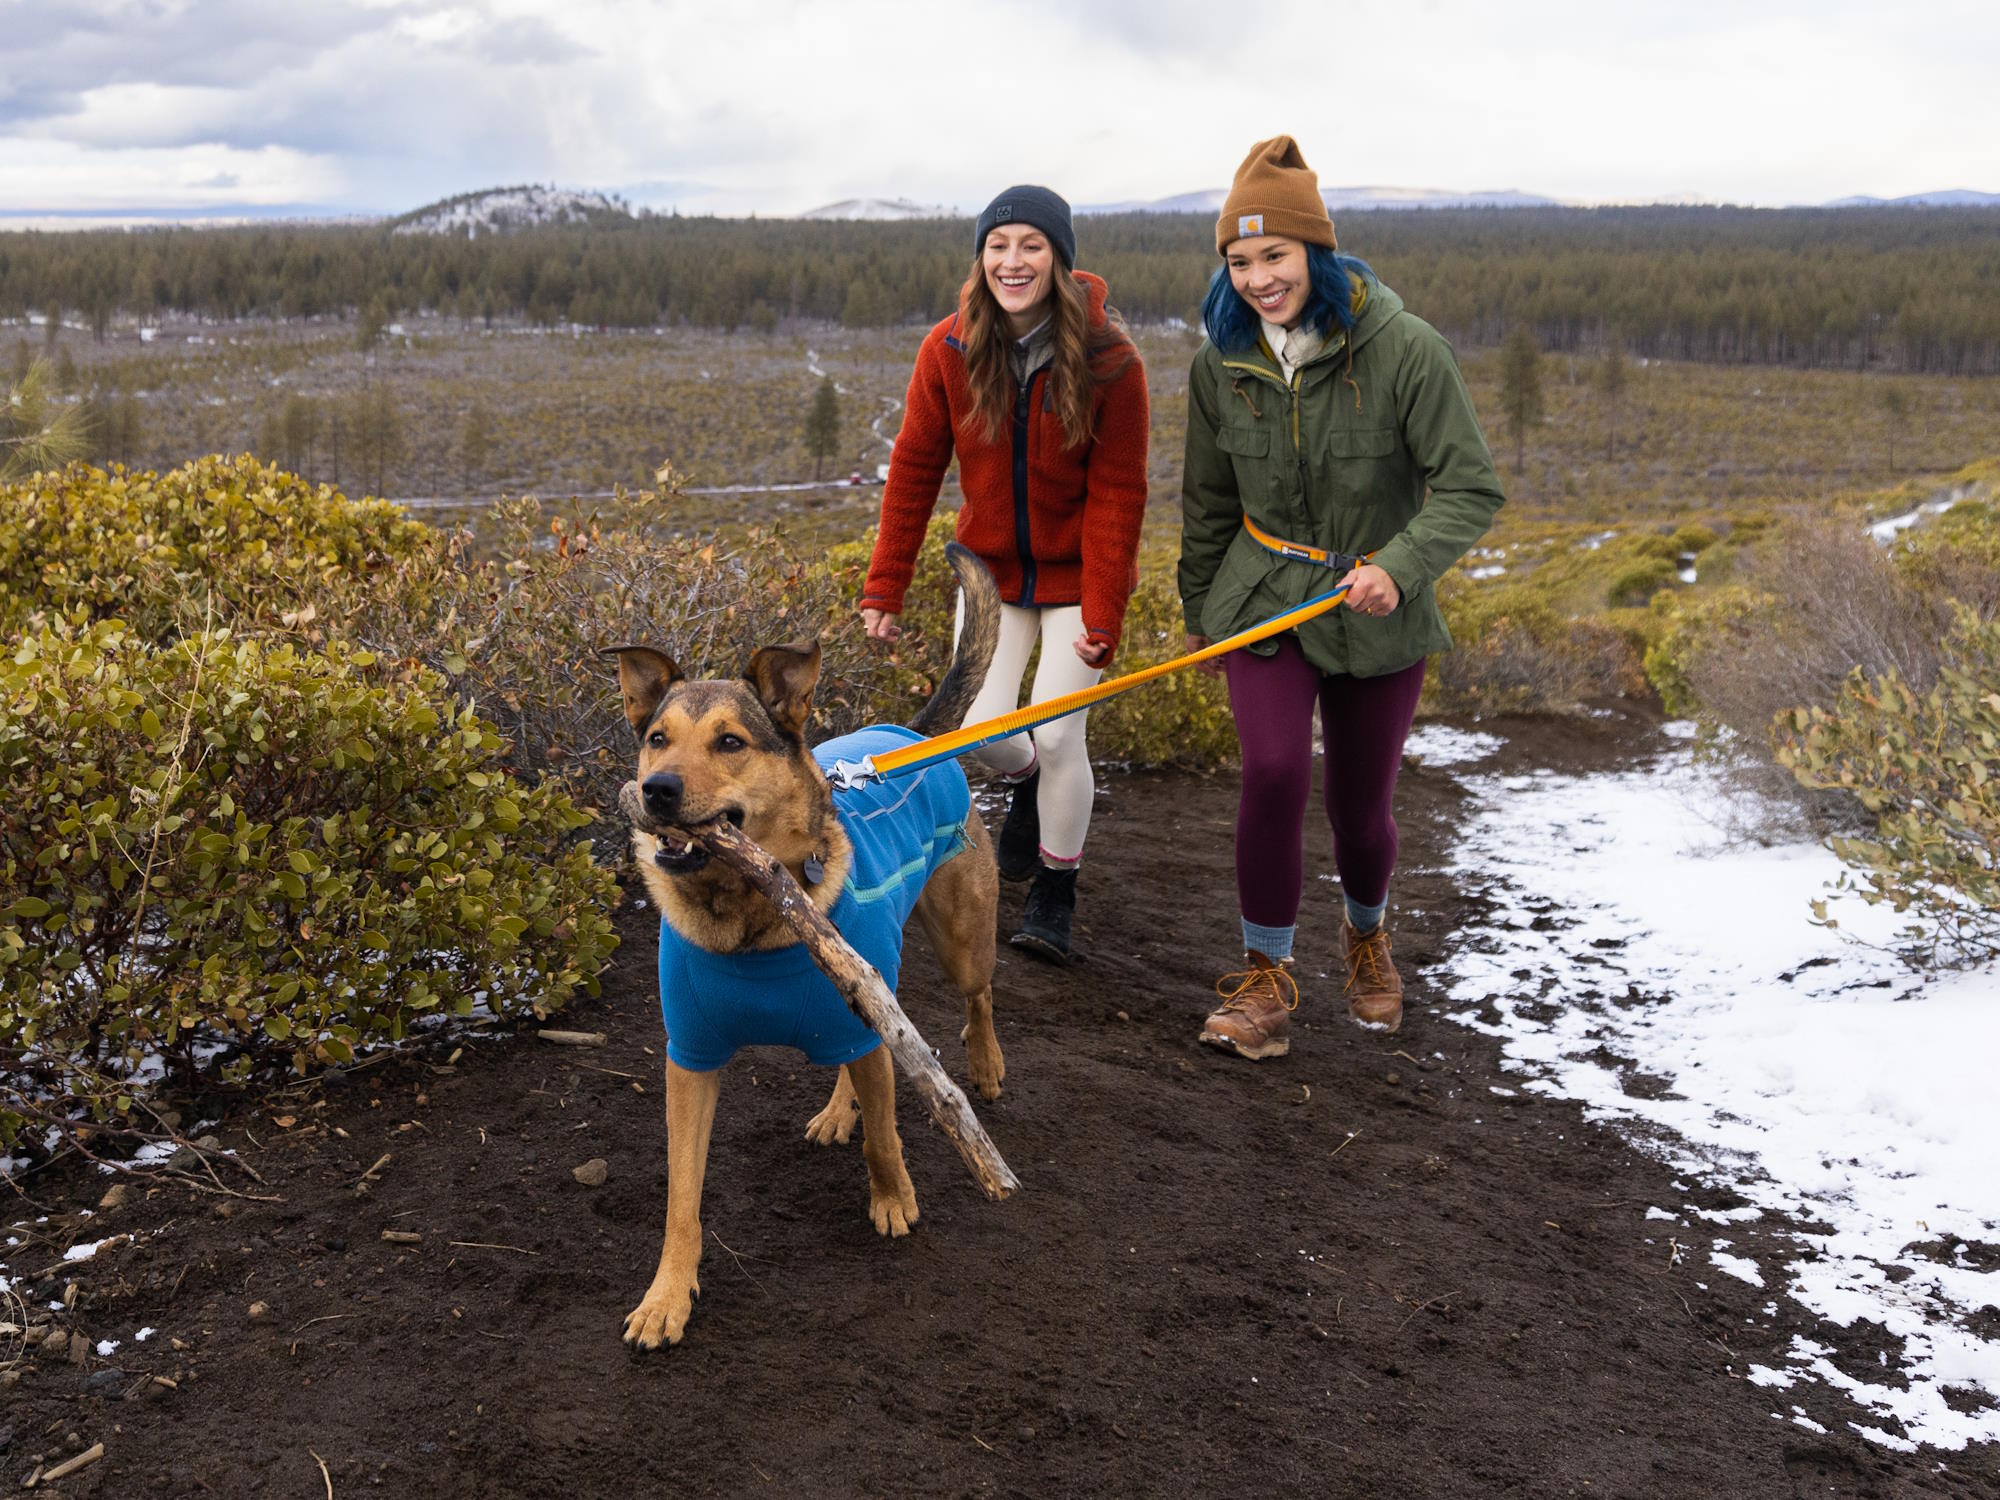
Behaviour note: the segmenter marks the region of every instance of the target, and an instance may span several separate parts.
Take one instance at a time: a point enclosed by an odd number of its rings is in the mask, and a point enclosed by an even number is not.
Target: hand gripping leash
[[[830,782],[842,791],[865,782],[910,773],[1078,712],[1174,672],[1215,659],[1298,626],[1337,607],[1349,591],[1345,585],[1309,599],[1287,611],[1194,652],[1121,677],[916,742],[890,752],[853,761],[838,761],[828,774]]]

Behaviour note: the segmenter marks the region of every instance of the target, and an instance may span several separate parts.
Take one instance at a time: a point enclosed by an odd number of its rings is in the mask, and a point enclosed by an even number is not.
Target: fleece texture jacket
[[[1296,635],[1307,659],[1322,672],[1368,677],[1394,672],[1452,644],[1432,586],[1486,531],[1505,497],[1449,343],[1383,285],[1367,283],[1352,340],[1338,331],[1286,378],[1267,347],[1229,355],[1204,341],[1190,369],[1179,585],[1188,632],[1220,640],[1331,589],[1339,576],[1311,562],[1289,559],[1266,549],[1243,526],[1246,517],[1268,534],[1350,556],[1371,552],[1402,595],[1397,609],[1377,618],[1339,607],[1300,626]],[[1275,640],[1248,649],[1267,656],[1278,648]]]
[[[1004,602],[1023,607],[1079,605],[1089,635],[1116,647],[1134,582],[1137,550],[1147,496],[1149,409],[1143,366],[1134,352],[1118,377],[1095,388],[1095,439],[1071,448],[1049,397],[1050,366],[1036,368],[1017,390],[1013,416],[990,443],[977,431],[956,314],[935,325],[920,347],[882,499],[881,522],[861,605],[899,614],[943,479],[955,453],[964,500],[956,525],[957,540],[980,558],[994,576]],[[1086,292],[1092,329],[1105,328],[1106,285],[1094,274],[1072,272]]]
[[[697,947],[663,921],[659,947],[659,978],[669,1057],[689,1071],[711,1071],[725,1066],[743,1045],[780,1045],[798,1048],[816,1065],[841,1066],[870,1053],[881,1039],[854,1015],[803,945],[741,953],[717,953]],[[966,777],[956,761],[945,761],[911,774],[833,792],[836,814],[854,849],[853,866],[828,917],[846,941],[895,989],[899,973],[903,929],[931,874],[964,847],[964,828],[972,802]],[[812,752],[823,771],[841,759],[856,761],[910,744],[922,737],[899,726],[876,726],[816,746]]]

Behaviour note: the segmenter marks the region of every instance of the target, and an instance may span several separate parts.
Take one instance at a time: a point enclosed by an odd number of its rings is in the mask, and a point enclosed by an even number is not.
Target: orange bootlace
[[[1272,999],[1282,1002],[1287,1012],[1296,1010],[1300,1002],[1297,985],[1289,971],[1281,966],[1232,972],[1219,978],[1215,986],[1216,993],[1225,1001],[1220,1011],[1250,1012],[1253,1002],[1261,991],[1268,989]],[[1284,999],[1287,989],[1290,993],[1290,1000]]]
[[[1353,990],[1365,967],[1369,988],[1378,991],[1391,988],[1384,968],[1389,962],[1389,940],[1385,929],[1379,926],[1371,932],[1359,938],[1348,955],[1349,969],[1348,987]]]

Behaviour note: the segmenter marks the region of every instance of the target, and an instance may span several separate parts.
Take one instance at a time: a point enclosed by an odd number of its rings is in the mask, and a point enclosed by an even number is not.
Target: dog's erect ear
[[[821,648],[816,640],[765,647],[754,654],[746,674],[776,726],[788,736],[801,737],[812,708],[812,700],[821,666]]]
[[[628,645],[602,648],[600,654],[617,658],[619,681],[627,718],[636,734],[643,734],[670,687],[684,676],[671,657],[653,648]]]

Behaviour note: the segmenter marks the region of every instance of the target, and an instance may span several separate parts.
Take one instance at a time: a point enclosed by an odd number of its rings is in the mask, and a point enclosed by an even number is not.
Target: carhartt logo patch
[[[1238,237],[1254,237],[1264,235],[1264,216],[1260,214],[1238,216]]]
[[[1012,219],[1015,210],[1012,205],[1003,205],[995,210],[995,221],[1007,221]]]

